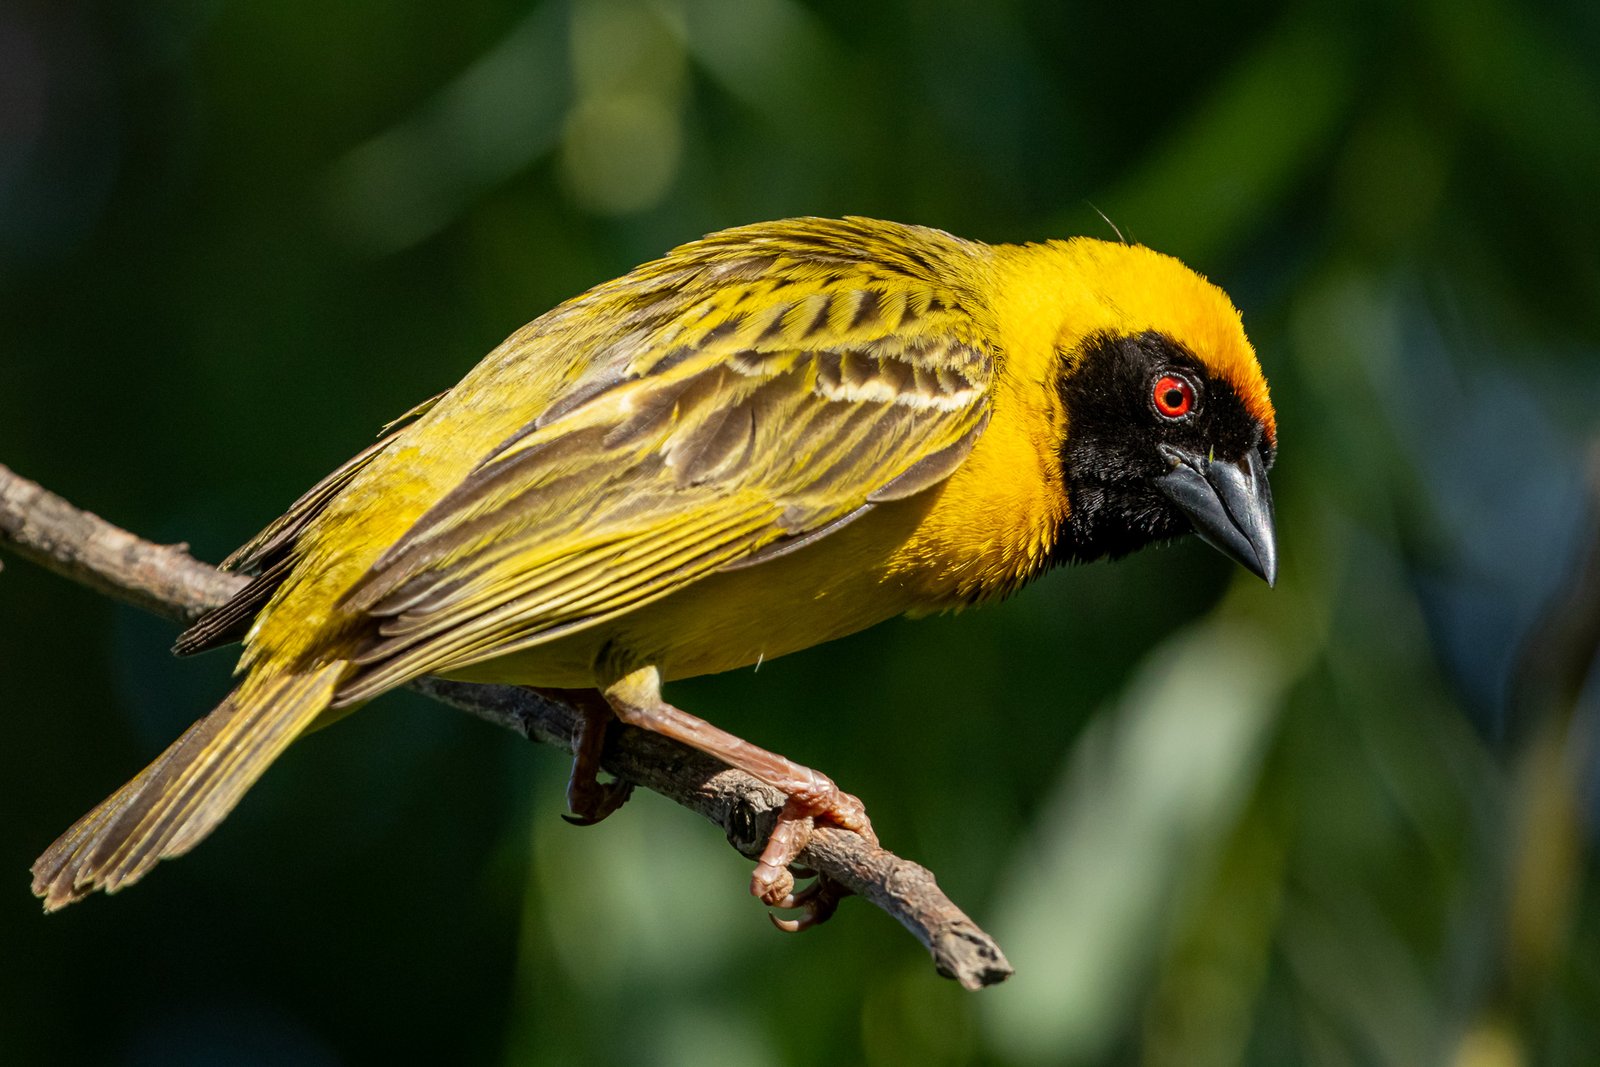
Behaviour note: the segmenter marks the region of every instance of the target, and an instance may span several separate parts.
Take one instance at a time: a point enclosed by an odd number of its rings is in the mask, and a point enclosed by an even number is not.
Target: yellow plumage
[[[1139,248],[1087,240],[994,247],[915,227],[861,219],[797,219],[716,233],[571,300],[517,331],[452,389],[322,484],[230,562],[265,574],[251,594],[195,631],[187,646],[203,648],[260,608],[244,640],[242,687],[218,710],[214,736],[179,741],[157,764],[71,830],[36,866],[36,888],[53,908],[97,887],[114,889],[201,838],[294,734],[421,674],[601,690],[646,667],[669,679],[732,669],[847,634],[898,614],[937,611],[1008,593],[1046,567],[1069,509],[1060,446],[1071,430],[1057,383],[1087,338],[1155,331],[1182,340],[1274,435],[1264,382],[1235,310],[1222,293],[1173,259]],[[267,737],[238,757],[239,737]]]

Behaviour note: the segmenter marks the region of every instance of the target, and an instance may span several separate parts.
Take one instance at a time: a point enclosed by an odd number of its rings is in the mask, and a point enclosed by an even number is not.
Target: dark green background
[[[936,978],[918,946],[875,909],[851,902],[830,926],[798,939],[775,934],[743,891],[748,868],[707,825],[649,795],[591,831],[561,823],[562,758],[403,694],[295,747],[206,846],[127,893],[44,918],[25,888],[33,856],[223,694],[230,656],[170,660],[171,627],[8,559],[0,584],[0,1063],[724,1063],[1579,1064],[1600,1048],[1600,907],[1592,888],[1593,686],[1580,707],[1511,701],[1519,649],[1569,574],[1584,527],[1581,486],[1600,380],[1600,9],[1591,3],[1114,4],[616,0],[435,4],[13,1],[0,8],[0,461],[137,532],[219,559],[391,418],[450,384],[505,335],[562,298],[710,229],[782,215],[861,213],[1002,241],[1123,232],[1183,258],[1231,292],[1260,351],[1278,402],[1281,582],[1274,592],[1194,544],[1052,575],[1006,605],[958,617],[900,623],[750,671],[676,686],[680,704],[828,772],[864,798],[887,845],[921,862],[1008,947],[1018,976],[978,996]]]

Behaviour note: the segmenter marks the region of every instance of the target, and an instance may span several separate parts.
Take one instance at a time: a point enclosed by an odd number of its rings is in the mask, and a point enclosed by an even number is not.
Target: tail
[[[193,725],[147,768],[67,830],[32,866],[34,894],[43,898],[46,911],[55,911],[98,889],[110,893],[138,880],[160,860],[179,856],[201,841],[231,810],[276,757],[326,709],[348,664],[340,661],[307,673],[249,678],[216,709]]]

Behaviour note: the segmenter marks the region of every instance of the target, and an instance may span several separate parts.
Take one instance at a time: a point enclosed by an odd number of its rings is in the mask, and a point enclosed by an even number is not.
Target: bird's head
[[[1272,499],[1267,477],[1276,449],[1275,417],[1264,377],[1234,306],[1222,291],[1173,258],[1136,246],[1082,239],[1034,248],[1067,258],[1070,293],[1052,300],[1058,325],[1052,344],[1057,389],[1066,418],[1060,453],[1069,511],[1057,548],[1058,556],[1076,560],[1121,556],[1151,542],[1192,532],[1269,583],[1275,582],[1277,563]]]

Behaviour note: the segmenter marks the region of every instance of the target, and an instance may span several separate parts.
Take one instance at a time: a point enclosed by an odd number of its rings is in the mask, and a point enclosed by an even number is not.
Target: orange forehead
[[[1055,331],[1047,341],[1056,352],[1073,351],[1084,337],[1103,332],[1123,337],[1156,330],[1187,348],[1213,376],[1231,385],[1249,414],[1261,422],[1270,441],[1276,441],[1275,415],[1266,381],[1253,348],[1245,334],[1239,312],[1223,291],[1172,257],[1138,246],[1078,238],[1068,241],[1008,248],[1005,257],[1017,296],[1010,317],[1032,318],[1038,327]]]

